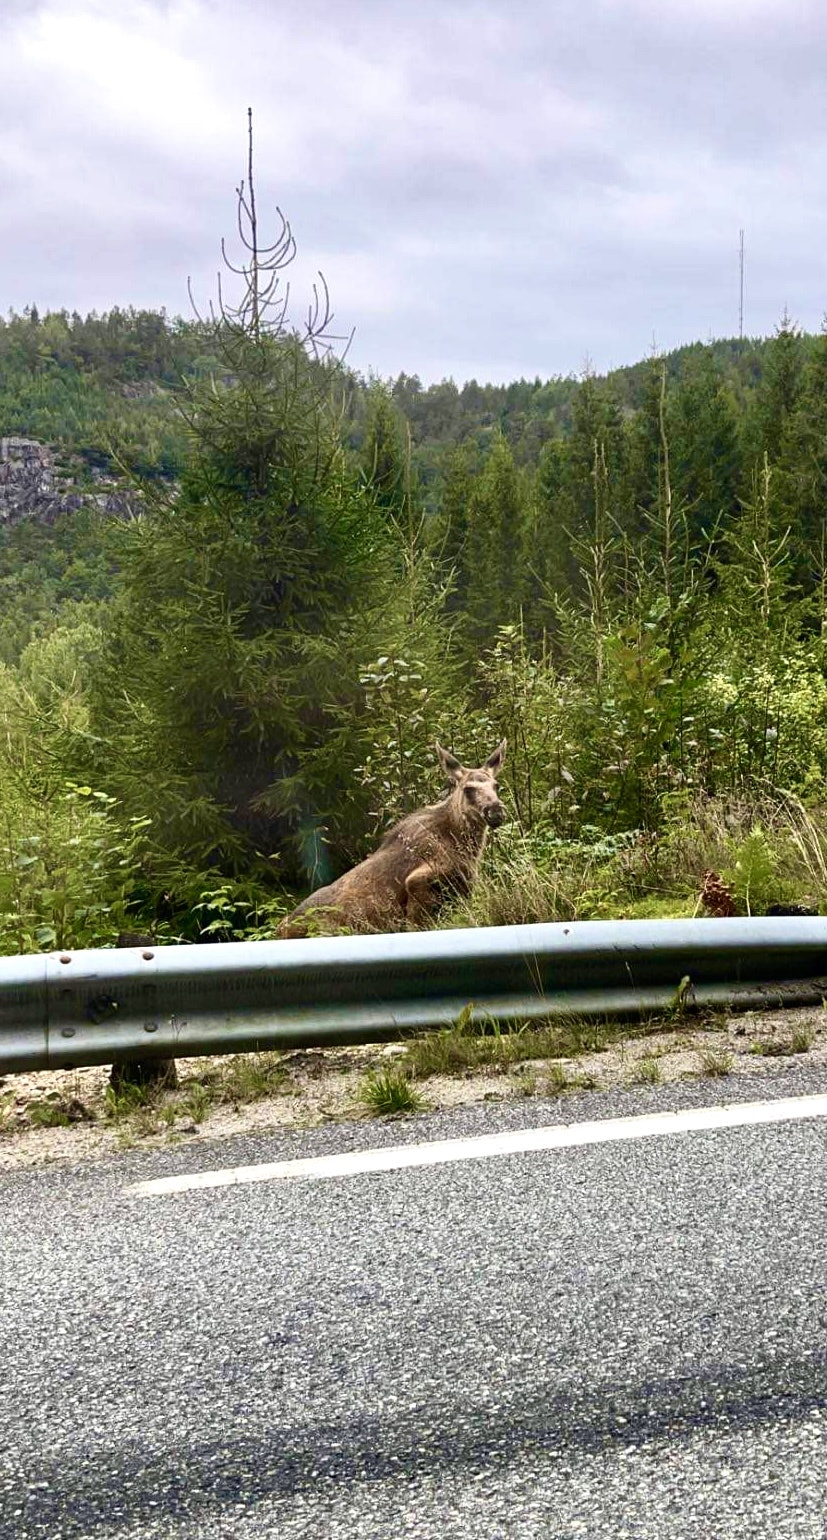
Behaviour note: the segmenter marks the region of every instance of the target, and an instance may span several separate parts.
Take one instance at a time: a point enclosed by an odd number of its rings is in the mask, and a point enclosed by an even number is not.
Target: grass
[[[414,1113],[423,1110],[424,1102],[422,1097],[412,1084],[406,1071],[398,1066],[369,1071],[358,1090],[358,1099],[368,1113],[375,1117]]]
[[[636,1035],[655,1029],[652,1023],[628,1023],[624,1024],[568,1019],[545,1023],[515,1022],[509,1026],[487,1018],[475,1021],[467,1006],[453,1026],[415,1039],[408,1043],[402,1071],[421,1081],[436,1076],[469,1076],[482,1069],[498,1074],[512,1073],[512,1086],[517,1095],[557,1095],[567,1091],[593,1089],[598,1084],[595,1076],[580,1072],[571,1073],[562,1061],[604,1051],[627,1035]],[[543,1067],[543,1077],[538,1071],[538,1061]]]
[[[32,1102],[27,1109],[30,1122],[33,1127],[37,1128],[52,1127],[65,1127],[70,1125],[70,1118],[62,1105],[52,1103],[48,1101]]]
[[[239,1055],[233,1058],[225,1068],[220,1083],[221,1101],[237,1104],[266,1099],[283,1090],[288,1077],[288,1072],[282,1055],[276,1051],[249,1055]]]
[[[751,1044],[750,1051],[754,1055],[766,1057],[774,1057],[791,1056],[808,1052],[812,1046],[815,1036],[814,1030],[805,1026],[801,1025],[793,1029],[789,1037],[783,1038],[757,1039]]]
[[[827,909],[827,819],[823,809],[811,810],[786,791],[763,796],[715,798],[698,794],[673,799],[665,824],[657,833],[638,831],[590,839],[558,839],[545,829],[524,836],[515,825],[503,830],[489,848],[482,871],[470,898],[455,905],[439,922],[444,925],[481,926],[567,920],[688,917],[699,913],[705,872],[716,871],[735,889],[741,912],[761,913],[772,903],[800,903],[823,912]],[[753,882],[742,892],[744,850],[756,836],[759,829],[766,860],[759,892]]]
[[[628,1078],[628,1084],[635,1085],[659,1084],[662,1080],[662,1069],[657,1057],[650,1054],[641,1058],[633,1068]]]
[[[36,1128],[64,1127],[79,1121],[99,1122],[115,1130],[121,1143],[165,1133],[171,1137],[187,1123],[199,1128],[217,1107],[237,1108],[294,1089],[284,1055],[275,1051],[256,1054],[242,1054],[185,1076],[177,1086],[122,1084],[116,1088],[110,1084],[81,1101],[79,1084],[65,1091],[32,1098],[24,1105],[16,1105],[11,1094],[0,1103],[0,1133],[28,1126]]]
[[[0,1101],[0,1133],[9,1133],[28,1127],[40,1129],[63,1127],[79,1122],[102,1123],[113,1129],[121,1145],[129,1145],[141,1139],[166,1133],[169,1138],[186,1129],[186,1124],[198,1129],[216,1107],[229,1105],[235,1108],[276,1094],[285,1087],[288,1077],[282,1055],[275,1053],[236,1055],[229,1062],[190,1076],[174,1089],[160,1085],[120,1085],[117,1089],[110,1084],[92,1097],[81,1098],[79,1084],[63,1092],[53,1092],[16,1106],[11,1094]]]
[[[453,1026],[412,1040],[407,1043],[405,1065],[416,1079],[424,1079],[438,1075],[458,1075],[485,1068],[502,1073],[527,1060],[566,1058],[604,1051],[623,1029],[605,1023],[568,1020],[502,1023],[488,1018],[474,1022],[467,1006]],[[633,1030],[641,1030],[639,1022]]]
[[[186,1094],[178,1103],[177,1111],[179,1116],[189,1118],[196,1127],[201,1125],[205,1120],[209,1111],[216,1101],[216,1096],[213,1087],[198,1081],[193,1081],[186,1089]]]
[[[152,1086],[123,1086],[117,1091],[109,1084],[104,1093],[104,1115],[107,1121],[118,1124],[137,1117],[145,1131],[158,1131],[148,1126],[154,1119],[158,1126],[172,1127],[178,1120],[189,1120],[197,1126],[204,1122],[210,1110],[218,1106],[240,1106],[270,1097],[283,1090],[288,1077],[282,1054],[272,1052],[234,1056],[226,1064],[189,1077],[173,1090]]]
[[[489,1018],[473,1020],[472,1008],[466,1007],[451,1027],[409,1040],[406,1048],[405,1065],[415,1079],[469,1074],[487,1068],[496,1073],[504,1073],[526,1060],[574,1059],[603,1052],[631,1037],[638,1038],[674,1031],[676,1023],[673,1015],[621,1021],[593,1020],[572,1017],[501,1023]]]
[[[802,1024],[793,1029],[790,1040],[791,1049],[794,1054],[807,1053],[812,1046],[815,1038],[815,1030]]]
[[[548,1057],[556,1045],[539,1033],[522,1031],[473,1035],[451,1029],[446,1029],[413,1041],[407,1048],[406,1065],[418,1080],[438,1075],[457,1075],[488,1067],[503,1072],[523,1060]]]
[[[239,1107],[275,1095],[285,1087],[287,1072],[279,1053],[236,1055],[228,1063],[187,1078],[175,1089],[130,1087],[116,1093],[109,1085],[105,1091],[106,1119],[118,1127],[122,1142],[166,1132],[169,1137],[203,1126],[213,1110],[223,1106]]]
[[[149,1108],[157,1101],[161,1093],[154,1086],[124,1085],[116,1090],[110,1083],[104,1090],[104,1116],[107,1122],[117,1123],[133,1116],[137,1111]]]
[[[519,1067],[512,1076],[512,1086],[516,1096],[531,1097],[537,1094],[539,1083],[538,1071],[533,1066],[525,1065]]]
[[[559,1095],[569,1089],[570,1083],[565,1066],[559,1063],[552,1062],[548,1067],[545,1085],[546,1093],[550,1095]]]
[[[571,1075],[565,1065],[553,1061],[548,1067],[544,1090],[546,1095],[555,1096],[570,1092],[599,1089],[599,1083],[596,1077],[590,1074],[577,1072]]]
[[[715,1078],[724,1077],[731,1073],[735,1059],[732,1054],[726,1051],[715,1048],[702,1050],[699,1056],[700,1071],[703,1075]]]

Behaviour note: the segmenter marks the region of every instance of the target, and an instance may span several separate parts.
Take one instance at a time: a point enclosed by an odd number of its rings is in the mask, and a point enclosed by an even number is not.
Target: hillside
[[[187,437],[176,406],[189,383],[223,367],[215,357],[208,327],[153,312],[127,309],[83,318],[62,312],[39,316],[35,310],[0,321],[0,435],[30,437],[53,446],[80,471],[127,468],[143,476],[171,479],[180,472]],[[533,466],[548,437],[569,433],[580,382],[573,377],[516,381],[504,386],[447,380],[426,387],[414,376],[403,374],[387,385],[392,399],[410,425],[413,445],[427,456],[498,427],[522,464]],[[763,377],[767,340],[734,339],[684,346],[664,356],[669,381],[676,384],[703,355],[743,410]],[[641,408],[650,361],[644,360],[596,379],[625,414]],[[364,400],[369,387],[349,370],[344,374],[348,389],[346,425],[350,442],[358,448],[364,425]],[[812,347],[814,338],[801,337],[802,359]]]
[[[470,915],[485,921],[606,913],[664,901],[692,911],[704,893],[749,913],[790,897],[827,900],[827,831],[817,810],[827,797],[827,337],[804,337],[785,322],[771,339],[694,345],[598,378],[520,381],[507,385],[366,381],[316,357],[289,333],[206,327],[140,311],[98,316],[15,316],[0,324],[0,937],[6,951],[104,938],[123,927],[196,937],[266,934],[295,897],[359,858],[395,816],[434,795],[434,740],[478,764],[506,737],[509,823]]]

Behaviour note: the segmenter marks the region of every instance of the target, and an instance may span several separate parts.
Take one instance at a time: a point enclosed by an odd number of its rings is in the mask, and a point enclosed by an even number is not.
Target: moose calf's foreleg
[[[434,907],[436,895],[436,873],[434,867],[424,861],[412,870],[405,879],[406,899],[406,919],[412,926],[421,926],[428,918]]]

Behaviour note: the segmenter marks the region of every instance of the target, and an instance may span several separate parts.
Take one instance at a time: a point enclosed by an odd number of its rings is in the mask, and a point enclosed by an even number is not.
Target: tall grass
[[[700,899],[706,872],[715,871],[731,888],[739,913],[764,913],[770,905],[795,903],[818,911],[827,909],[827,808],[808,808],[793,794],[771,789],[751,799],[675,795],[667,804],[667,817],[661,832],[642,831],[570,841],[521,835],[517,829],[504,830],[491,845],[472,896],[456,904],[440,923],[461,926],[482,926],[585,919],[683,917],[703,912]]]

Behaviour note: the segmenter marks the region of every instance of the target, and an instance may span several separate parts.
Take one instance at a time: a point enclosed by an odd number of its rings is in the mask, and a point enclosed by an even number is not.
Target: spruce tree
[[[570,555],[567,532],[563,525],[566,464],[566,445],[563,439],[555,438],[544,444],[534,479],[534,518],[530,537],[528,562],[530,591],[528,620],[532,632],[542,631],[547,622],[554,597],[565,594],[569,581],[568,562]]]
[[[782,518],[791,528],[794,571],[801,588],[816,599],[821,631],[827,624],[827,326],[826,322],[804,369],[794,409],[786,420],[779,457],[778,492]]]
[[[570,583],[576,591],[580,586],[580,562],[575,552],[580,543],[591,538],[594,524],[595,491],[594,474],[596,453],[604,469],[606,505],[612,520],[617,521],[624,470],[625,448],[621,416],[613,395],[590,374],[585,374],[573,402],[571,431],[566,441],[560,500],[560,523],[566,532],[567,557],[566,562]]]
[[[475,455],[471,445],[466,443],[449,448],[442,461],[442,481],[437,515],[434,522],[433,545],[436,560],[450,584],[445,599],[446,612],[451,615],[465,612],[468,592],[468,544],[469,512],[475,480]]]
[[[767,454],[771,465],[779,462],[788,425],[797,405],[802,383],[804,357],[801,333],[785,312],[765,352],[764,371],[744,426],[744,449],[747,495],[756,475],[760,475],[763,455]]]
[[[469,640],[477,647],[490,646],[499,627],[518,622],[527,590],[527,542],[531,518],[528,486],[525,474],[516,468],[510,447],[501,434],[497,433],[481,473],[475,483],[469,506],[467,549],[467,604]]]
[[[406,425],[388,391],[380,383],[373,383],[368,393],[364,441],[358,458],[367,483],[372,490],[378,506],[389,516],[398,520],[405,514],[407,500],[412,496]]]
[[[621,521],[625,532],[635,541],[644,540],[650,525],[662,502],[664,469],[661,424],[661,402],[665,362],[656,356],[647,359],[640,404],[626,428],[626,453],[620,501]]]
[[[732,395],[717,369],[710,349],[705,349],[690,360],[674,393],[671,421],[672,460],[676,491],[686,508],[689,527],[694,540],[703,539],[719,526],[726,525],[738,514],[737,492],[741,479],[737,416]]]
[[[151,811],[164,852],[192,869],[216,862],[239,873],[257,866],[299,883],[324,876],[323,852],[358,750],[353,741],[353,714],[361,697],[360,666],[375,644],[371,632],[393,576],[388,528],[342,451],[331,401],[336,369],[330,346],[330,316],[324,286],[303,330],[289,324],[280,279],[295,250],[286,221],[269,249],[259,243],[251,165],[248,184],[239,188],[239,225],[245,237],[241,299],[232,307],[223,292],[209,328],[211,348],[222,363],[222,375],[194,384],[187,410],[191,452],[175,498],[150,498],[145,516],[122,530],[122,584],[110,619],[105,657],[93,689],[93,730],[104,743],[108,783],[132,811]]]

